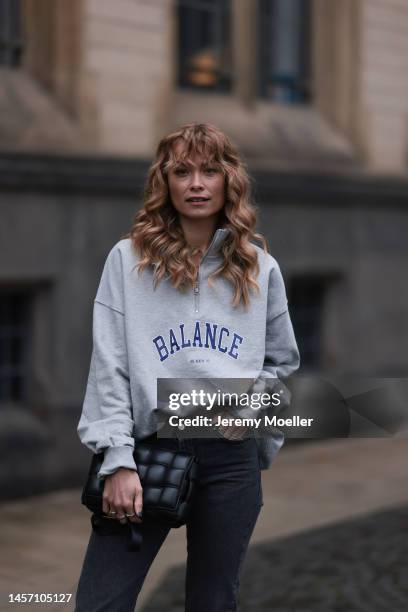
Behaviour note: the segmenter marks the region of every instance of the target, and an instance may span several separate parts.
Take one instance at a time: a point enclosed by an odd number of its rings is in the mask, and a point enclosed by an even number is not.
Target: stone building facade
[[[305,371],[351,373],[381,376],[406,376],[408,290],[403,280],[407,266],[408,200],[408,6],[404,0],[234,0],[217,2],[186,0],[42,0],[0,0],[0,107],[0,195],[1,199],[0,318],[0,492],[4,496],[34,492],[83,480],[88,456],[78,441],[75,430],[83,397],[90,359],[92,303],[106,253],[126,230],[140,202],[143,182],[158,139],[168,131],[187,121],[210,121],[226,131],[242,151],[253,179],[263,232],[284,273]]]

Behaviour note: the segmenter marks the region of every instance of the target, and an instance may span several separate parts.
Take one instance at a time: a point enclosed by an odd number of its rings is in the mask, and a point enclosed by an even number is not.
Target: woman
[[[105,480],[103,506],[107,525],[117,525],[119,533],[92,531],[78,587],[76,611],[132,610],[148,570],[168,532],[168,528],[142,518],[143,493],[133,456],[134,443],[148,438],[154,444],[157,418],[157,378],[220,378],[253,379],[255,389],[269,380],[289,376],[299,367],[299,355],[289,315],[283,280],[276,260],[268,254],[263,237],[254,233],[256,214],[249,195],[249,179],[237,152],[223,132],[208,124],[189,124],[162,139],[148,176],[143,209],[136,216],[130,232],[114,246],[108,255],[94,304],[93,347],[89,377],[78,432],[82,442],[94,452],[104,451],[104,461],[98,476]],[[216,612],[235,610],[242,561],[263,502],[260,471],[267,468],[284,441],[279,433],[257,439],[235,425],[218,428],[218,437],[160,439],[160,445],[188,450],[196,455],[199,463],[199,481],[187,527],[186,611],[191,612]],[[128,521],[142,523],[143,548],[135,553],[127,550],[127,539],[122,526]],[[252,243],[257,239],[263,248]]]

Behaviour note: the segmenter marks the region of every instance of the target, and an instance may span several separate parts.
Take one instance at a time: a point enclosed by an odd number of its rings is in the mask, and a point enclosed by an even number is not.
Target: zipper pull
[[[194,309],[197,314],[199,311],[199,282],[198,280],[194,282],[193,292],[194,296],[194,303],[195,307]]]

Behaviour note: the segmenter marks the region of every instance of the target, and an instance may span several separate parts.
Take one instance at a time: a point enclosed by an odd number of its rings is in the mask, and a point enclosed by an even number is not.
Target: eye
[[[218,169],[214,167],[208,167],[204,169],[207,174],[214,174],[218,172]]]
[[[183,167],[180,167],[175,170],[175,174],[178,176],[184,176],[188,173],[187,168]]]

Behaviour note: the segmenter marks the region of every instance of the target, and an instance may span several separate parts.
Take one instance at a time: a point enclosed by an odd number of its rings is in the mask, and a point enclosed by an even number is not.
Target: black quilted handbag
[[[143,489],[143,517],[148,516],[163,524],[173,527],[179,527],[185,524],[190,510],[198,471],[198,464],[196,459],[192,454],[183,451],[166,449],[147,444],[141,443],[136,445],[133,455],[138,469],[139,476]],[[93,454],[87,481],[82,492],[81,502],[93,513],[92,524],[94,528],[98,528],[103,521],[118,524],[118,531],[123,531],[123,526],[111,519],[103,519],[102,500],[104,481],[96,477],[103,463],[104,453]],[[141,542],[141,525],[130,521],[126,526],[132,530],[130,550],[139,550]]]

